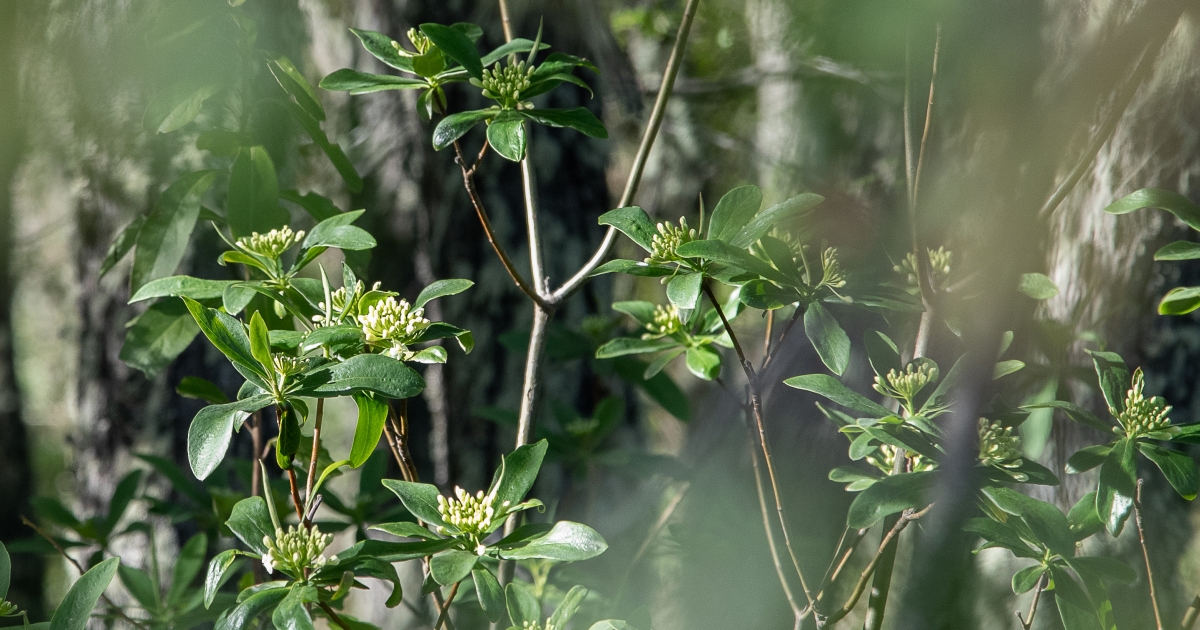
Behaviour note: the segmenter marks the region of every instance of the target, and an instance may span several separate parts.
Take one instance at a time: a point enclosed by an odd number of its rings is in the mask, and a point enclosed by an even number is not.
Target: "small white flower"
[[[262,555],[262,562],[266,571],[269,575],[274,573],[275,561],[269,551]]]

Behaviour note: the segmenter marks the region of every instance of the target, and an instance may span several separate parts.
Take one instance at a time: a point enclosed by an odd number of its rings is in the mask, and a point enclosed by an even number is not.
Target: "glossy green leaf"
[[[398,43],[385,35],[374,31],[350,28],[350,30],[360,41],[364,48],[371,54],[384,63],[396,69],[408,72],[413,72],[411,58],[400,54]]]
[[[124,565],[119,565],[117,573],[122,584],[129,593],[143,608],[149,611],[156,611],[160,608],[159,595],[151,578],[145,571]]]
[[[601,215],[598,220],[598,224],[612,226],[627,236],[645,250],[650,251],[653,237],[656,233],[655,225],[643,209],[636,206],[630,206],[609,211]]]
[[[279,467],[284,470],[290,469],[299,450],[301,441],[300,425],[303,421],[303,417],[295,405],[300,401],[289,401],[275,407],[279,429],[278,437],[275,443],[276,462]]]
[[[438,541],[442,540],[426,528],[421,526],[416,523],[407,521],[402,521],[398,522],[378,524],[370,527],[369,529],[384,532],[397,537],[417,538],[432,541]]]
[[[608,548],[607,543],[599,533],[586,525],[568,521],[559,521],[545,534],[534,538],[519,546],[501,551],[503,557],[511,559],[530,559],[539,558],[567,562],[573,562],[585,560],[598,556]]]
[[[50,630],[84,630],[101,596],[117,572],[120,561],[116,558],[109,558],[92,567],[73,584],[52,616],[50,623]]]
[[[1096,499],[1097,511],[1111,535],[1119,534],[1131,510],[1136,490],[1136,465],[1135,452],[1132,442],[1126,438],[1116,442],[1101,467],[1099,484]]]
[[[1074,539],[1078,541],[1091,536],[1105,527],[1096,510],[1096,494],[1094,490],[1081,498],[1068,512],[1067,517]]]
[[[1171,450],[1146,442],[1138,442],[1138,448],[1146,457],[1153,461],[1174,489],[1184,498],[1192,501],[1200,490],[1200,473],[1194,460],[1187,454],[1179,451]]]
[[[1012,589],[1015,594],[1023,594],[1031,590],[1036,587],[1042,576],[1046,571],[1045,565],[1036,565],[1022,569],[1015,574],[1012,579]]]
[[[438,507],[438,498],[440,494],[436,486],[425,484],[390,479],[386,479],[381,483],[398,497],[411,514],[422,521],[434,525],[447,525],[442,519]]]
[[[234,237],[249,236],[252,232],[265,233],[273,229],[283,227],[289,220],[288,214],[278,204],[279,191],[274,163],[263,146],[256,146],[239,150],[233,165],[228,188],[226,216]]]
[[[675,347],[680,342],[668,337],[653,339],[643,339],[636,337],[618,337],[607,342],[596,350],[596,359],[607,359],[621,356],[656,352]]]
[[[145,221],[146,216],[139,216],[122,230],[110,245],[105,257],[98,272],[98,277],[102,278],[131,251],[136,243],[140,230]]]
[[[11,581],[11,558],[4,544],[0,541],[0,600],[5,600],[8,594]]]
[[[538,601],[523,583],[514,582],[507,585],[505,589],[506,601],[506,606],[511,622],[519,628],[529,627],[534,624],[541,625],[541,607]]]
[[[1115,409],[1118,413],[1124,410],[1124,399],[1131,382],[1130,373],[1128,368],[1121,357],[1115,353],[1089,350],[1087,352],[1092,356],[1100,387],[1109,408]]]
[[[149,377],[154,377],[173,362],[191,343],[201,331],[184,303],[179,300],[172,299],[157,302],[129,323],[124,342],[118,357],[125,363],[144,372]]]
[[[792,377],[785,380],[784,384],[794,388],[812,392],[822,396],[837,404],[869,417],[878,418],[893,415],[888,409],[868,399],[846,387],[836,379],[828,375],[820,374],[811,374]]]
[[[425,383],[418,373],[400,361],[382,355],[372,354],[361,354],[332,366],[328,370],[330,380],[308,391],[304,394],[322,397],[352,394],[356,390],[367,390],[391,399],[410,398],[417,395],[424,389]]]
[[[1015,556],[1023,558],[1040,559],[1043,554],[1039,551],[1032,549],[1019,532],[1008,523],[1004,523],[988,518],[971,518],[963,526],[964,530],[978,534],[986,542],[980,549],[1000,547],[1011,551]]]
[[[228,579],[232,577],[238,564],[239,555],[237,550],[229,549],[218,554],[209,562],[204,583],[204,605],[206,609],[210,608],[219,589]]]
[[[1073,474],[1081,473],[1101,465],[1112,450],[1112,446],[1108,445],[1093,445],[1079,450],[1071,456],[1068,460],[1066,468],[1066,472]]]
[[[1018,287],[1019,290],[1027,296],[1036,300],[1045,300],[1058,295],[1059,291],[1058,287],[1049,277],[1044,274],[1038,273],[1026,273],[1021,275]]]
[[[443,279],[434,282],[424,288],[413,303],[413,309],[424,307],[431,300],[461,293],[472,287],[474,283],[473,281],[464,279]]]
[[[1066,401],[1047,401],[1049,402],[1037,403],[1023,406],[1022,409],[1034,409],[1049,408],[1063,410],[1070,419],[1107,434],[1111,434],[1112,425],[1089,411]]]
[[[489,494],[494,490],[497,504],[507,502],[516,505],[523,501],[535,482],[549,444],[545,438],[535,443],[521,446],[504,457],[501,468],[496,472],[489,488]]]
[[[699,378],[710,381],[719,377],[721,368],[721,355],[710,346],[694,346],[686,349],[686,365],[693,374]]]
[[[489,620],[494,623],[500,620],[505,613],[505,600],[503,592],[497,579],[487,568],[480,566],[473,569],[471,573],[477,597],[480,604]]]
[[[247,399],[225,404],[207,406],[197,413],[188,430],[187,450],[190,467],[197,479],[205,480],[223,460],[228,449],[235,428],[247,419],[250,413],[271,404],[271,396],[261,395]]]
[[[552,127],[564,127],[573,129],[593,138],[604,139],[608,138],[608,132],[603,123],[585,106],[568,109],[539,108],[530,110],[523,110],[519,113],[524,117],[535,122]]]
[[[185,254],[200,211],[200,199],[216,178],[216,171],[197,171],[184,176],[172,183],[160,196],[154,207],[145,219],[137,235],[137,241],[131,278],[131,287],[136,290],[149,281],[173,275],[176,271]]]
[[[864,343],[870,363],[874,372],[881,377],[886,377],[887,373],[894,370],[898,373],[903,371],[899,351],[896,345],[888,336],[881,332],[869,329],[864,335]]]
[[[274,538],[274,530],[269,509],[263,497],[256,496],[244,499],[235,504],[229,517],[226,522],[226,526],[248,547],[258,555],[265,554],[267,550],[263,542],[264,537]]]
[[[482,78],[483,65],[479,54],[473,41],[465,34],[454,27],[431,23],[420,24],[420,31],[428,37],[445,55],[459,64],[473,77],[477,79]]]
[[[366,394],[356,393],[353,397],[358,409],[358,417],[353,439],[349,462],[354,469],[363,465],[369,458],[376,448],[381,438],[388,412],[388,407],[386,403]]]
[[[518,162],[524,158],[527,145],[526,129],[524,119],[514,111],[503,111],[490,122],[487,127],[487,136],[489,145],[501,156],[511,161]]]
[[[272,374],[274,370],[269,332],[265,323],[259,311],[255,311],[251,317],[248,329],[248,335],[252,356],[262,367],[265,374]]]
[[[195,300],[207,300],[221,298],[228,287],[239,282],[235,280],[211,280],[182,275],[178,275],[157,279],[144,284],[130,297],[129,304],[149,299],[169,296],[180,297],[186,296]]]
[[[248,596],[216,622],[214,630],[242,630],[252,626],[252,622],[261,614],[277,606],[288,594],[289,590],[278,581],[265,588],[261,588]]]
[[[691,310],[697,308],[704,279],[704,274],[691,272],[689,273],[681,273],[670,280],[667,284],[667,297],[674,305],[683,310]]]
[[[703,240],[686,243],[676,248],[676,253],[681,256],[692,258],[700,258],[755,274],[773,282],[786,286],[794,282],[790,277],[777,270],[764,261],[743,250],[718,240]]]
[[[663,277],[673,275],[676,270],[671,266],[657,264],[650,264],[643,261],[638,261],[623,259],[615,259],[602,264],[594,270],[590,276],[598,276],[613,273],[623,273],[640,277]]]
[[[489,66],[511,54],[527,53],[531,51],[535,43],[529,39],[521,38],[515,38],[510,41],[500,46],[483,56],[481,60],[484,67]],[[541,43],[538,46],[539,50],[544,50],[550,48],[549,44]]]
[[[548,618],[546,625],[550,628],[566,628],[570,620],[575,614],[586,597],[589,590],[579,584],[571,588],[556,608]]]
[[[755,279],[743,284],[738,293],[739,300],[747,306],[761,310],[775,310],[796,303],[799,297],[794,290],[781,288],[765,280]]]
[[[1054,585],[1055,601],[1065,630],[1101,630],[1101,624],[1096,614],[1094,606],[1086,593],[1070,575],[1067,571],[1052,565],[1050,570]]]
[[[1154,256],[1154,260],[1159,261],[1176,261],[1200,259],[1200,243],[1185,241],[1175,241],[1157,250]]]
[[[884,478],[856,496],[849,509],[847,516],[847,525],[855,530],[869,527],[887,516],[899,513],[907,509],[923,507],[928,501],[928,495],[933,482],[932,471],[899,474]]]
[[[229,399],[217,385],[203,378],[192,376],[182,378],[176,389],[177,393],[184,397],[201,400],[216,405],[228,403]]]
[[[1026,364],[1021,360],[1010,360],[1000,361],[995,364],[993,371],[993,380],[997,380],[1004,377],[1019,371],[1024,368]]]
[[[1061,554],[1073,553],[1074,541],[1067,518],[1056,506],[1032,498],[1014,490],[1002,487],[986,487],[982,491],[1003,511],[1021,517],[1040,542],[1055,552]]]
[[[286,56],[280,56],[273,59],[268,63],[268,67],[272,74],[283,89],[296,100],[297,104],[310,116],[317,121],[325,121],[325,112],[312,85]]]
[[[497,115],[498,110],[488,109],[486,110],[476,110],[456,113],[447,116],[438,123],[434,130],[432,138],[433,147],[439,151],[448,147],[468,132],[472,128],[481,122]]]
[[[1161,300],[1158,309],[1159,314],[1166,315],[1182,315],[1190,313],[1200,307],[1200,287],[1177,287],[1168,292]]]
[[[729,243],[738,236],[751,220],[757,214],[762,202],[762,192],[757,186],[747,185],[732,189],[719,200],[711,215],[707,233],[707,238],[711,240],[717,240]]]
[[[850,342],[848,336],[835,319],[820,303],[814,302],[809,304],[804,314],[804,326],[806,334],[813,345],[822,361],[831,371],[840,376],[844,373],[848,365],[850,357]]]
[[[479,558],[475,553],[456,549],[452,549],[433,556],[429,562],[430,574],[437,583],[443,585],[450,585],[460,582],[468,576],[477,565]]]
[[[272,622],[276,630],[314,630],[313,622],[307,604],[318,602],[318,596],[316,588],[310,585],[295,584],[289,589],[288,593],[275,609],[272,614]]]
[[[811,193],[803,193],[770,207],[756,214],[729,242],[733,247],[740,248],[748,247],[768,233],[773,226],[782,221],[793,219],[806,213],[824,201],[824,197]]]
[[[1184,196],[1174,192],[1160,189],[1146,188],[1137,191],[1113,203],[1105,208],[1105,212],[1113,214],[1124,214],[1146,208],[1155,208],[1165,210],[1173,214],[1193,229],[1200,230],[1200,208]]]

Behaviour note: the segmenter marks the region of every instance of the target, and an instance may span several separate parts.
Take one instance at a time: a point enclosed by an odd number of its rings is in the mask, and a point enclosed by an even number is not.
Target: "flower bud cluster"
[[[1013,434],[1013,427],[1005,427],[998,421],[989,423],[987,419],[981,417],[978,422],[979,448],[979,461],[985,465],[1007,467],[1018,467],[1023,464],[1020,438]]]
[[[925,362],[918,365],[912,363],[908,364],[903,372],[898,372],[894,369],[889,371],[885,379],[877,375],[873,387],[878,393],[911,403],[914,398],[925,386],[938,380],[939,376],[939,371],[937,367]]]
[[[430,321],[423,316],[423,308],[413,309],[407,301],[390,296],[371,305],[366,314],[360,314],[358,319],[368,343],[377,344],[384,342],[393,347],[400,346],[415,342],[421,332],[430,325]]]
[[[0,617],[7,617],[15,615],[19,610],[17,605],[0,598]]]
[[[330,305],[323,301],[318,302],[318,308],[321,312],[313,316],[313,321],[318,327],[325,326],[332,326],[342,322],[356,323],[352,308],[358,296],[362,296],[366,289],[364,284],[361,280],[356,283],[348,304],[346,287],[342,287],[331,292],[329,297]],[[379,284],[377,281],[374,288],[378,288]]]
[[[658,337],[671,335],[683,331],[684,327],[678,308],[673,304],[664,306],[662,305],[656,305],[653,315],[653,319],[651,323],[645,325],[646,329],[651,333],[646,337]]]
[[[263,543],[268,549],[262,556],[263,565],[270,575],[277,567],[294,576],[303,576],[306,570],[319,570],[329,562],[337,562],[336,554],[327,559],[322,553],[333,539],[333,534],[322,534],[315,525],[310,528],[291,526],[286,532],[280,528],[276,530],[274,540],[269,536],[264,536]]]
[[[536,67],[521,60],[501,68],[499,63],[492,70],[484,69],[481,80],[473,82],[481,86],[483,96],[500,102],[502,106],[513,108],[519,103],[521,91],[528,90],[532,83],[532,78]]]
[[[269,259],[277,259],[292,246],[302,241],[305,235],[304,231],[293,232],[287,225],[282,228],[274,229],[265,234],[254,232],[249,236],[240,238],[236,241],[237,246],[248,253],[256,254]]]
[[[422,55],[428,52],[432,46],[432,43],[428,37],[415,28],[410,28],[407,33],[407,37],[413,45],[418,55]],[[407,51],[403,51],[398,42],[392,41],[393,47],[407,56]]]
[[[838,288],[845,286],[846,283],[845,276],[837,257],[837,248],[833,247],[829,247],[824,250],[822,254],[822,268],[823,272],[821,284],[829,287]]]
[[[1136,437],[1164,430],[1170,427],[1171,423],[1168,415],[1172,408],[1163,398],[1158,396],[1147,398],[1143,395],[1144,383],[1144,376],[1142,371],[1139,367],[1134,373],[1132,379],[1132,387],[1128,390],[1125,401],[1125,409],[1118,414],[1114,408],[1109,411],[1116,417],[1128,436]]]
[[[485,494],[482,490],[472,495],[456,485],[453,497],[438,496],[438,511],[443,520],[473,541],[477,555],[485,554],[486,546],[482,544],[482,540],[495,520],[504,518],[504,510],[510,506],[510,501],[505,501],[497,507],[495,494]],[[448,534],[447,529],[443,526],[438,526],[439,533]]]
[[[889,444],[880,444],[878,452],[866,456],[866,461],[887,475],[893,474],[898,448]],[[928,459],[917,453],[906,453],[907,470],[913,472],[921,472],[931,470],[936,467],[936,462]]]
[[[685,217],[681,217],[677,227],[669,222],[659,222],[656,227],[657,233],[652,237],[650,255],[644,262],[651,263],[677,262],[683,259],[675,253],[678,246],[697,240],[698,234],[696,230],[689,228]]]
[[[559,630],[551,621],[547,620],[544,626],[538,622],[534,621],[525,621],[522,623],[521,630]]]
[[[930,281],[933,286],[939,288],[944,288],[946,281],[950,275],[952,262],[952,253],[943,246],[936,250],[927,249],[931,275]],[[909,252],[899,265],[893,267],[894,271],[905,276],[907,282],[910,286],[919,288],[917,256],[913,252]]]
[[[309,366],[309,360],[304,357],[296,357],[283,354],[272,354],[272,362],[276,372],[284,377],[304,371]]]

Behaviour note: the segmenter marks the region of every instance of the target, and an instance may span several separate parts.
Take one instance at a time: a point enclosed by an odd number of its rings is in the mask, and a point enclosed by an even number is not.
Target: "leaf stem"
[[[319,449],[323,418],[324,398],[317,399],[317,404],[309,469],[307,476],[305,497],[310,503],[313,499],[312,495],[318,463]]]
[[[1156,630],[1163,630],[1164,626],[1162,622],[1150,560],[1144,532],[1141,504],[1141,499],[1143,480],[1138,479],[1133,503],[1135,519],[1139,540],[1144,560],[1151,601],[1156,623]]]
[[[318,602],[319,606],[332,621],[343,630],[353,630],[349,624],[338,615],[330,606],[327,602]]]
[[[1015,614],[1022,626],[1023,630],[1030,630],[1037,610],[1041,595],[1049,581],[1047,577],[1044,573],[1039,579],[1038,584],[1033,596],[1030,607],[1024,619],[1021,614],[1018,610]]]

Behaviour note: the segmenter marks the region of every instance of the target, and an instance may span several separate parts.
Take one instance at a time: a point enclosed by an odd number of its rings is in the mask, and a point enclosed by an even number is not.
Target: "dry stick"
[[[61,555],[75,567],[81,576],[87,571],[72,557],[70,557],[57,541],[33,522],[23,515],[20,516],[21,521],[49,542],[56,550]],[[130,617],[106,595],[102,594],[101,596],[108,606],[120,617],[125,621],[137,628],[145,630],[146,626],[142,625],[139,621]]]
[[[316,469],[318,464],[319,444],[321,434],[323,415],[324,399],[322,398],[317,400],[317,405],[313,437],[313,442],[304,498],[311,502],[316,473]]]
[[[1200,595],[1197,595],[1193,600],[1189,607],[1186,611],[1181,624],[1181,630],[1192,630],[1194,627],[1198,617],[1200,614]]]
[[[1030,630],[1037,610],[1041,594],[1048,582],[1046,575],[1043,575],[1039,580],[1031,602],[1030,608],[1025,618],[1022,618],[1020,611],[1016,611],[1015,614],[1022,626],[1023,630]]]
[[[433,630],[437,630],[449,621],[448,616],[450,605],[458,592],[461,582],[456,582],[452,587],[448,595],[445,600],[445,603],[435,624]]]
[[[1146,569],[1151,601],[1156,623],[1157,630],[1163,630],[1164,626],[1162,622],[1151,565],[1143,528],[1141,504],[1141,496],[1143,480],[1138,479],[1133,503],[1136,526]]]
[[[867,582],[871,577],[886,550],[891,547],[896,538],[909,524],[925,515],[934,505],[930,504],[919,511],[906,510],[897,521],[895,525],[884,535],[876,553],[868,564],[863,570],[855,587],[845,604],[838,610],[826,617],[818,619],[818,627],[826,627],[840,620],[852,611],[865,589]]]
[[[735,351],[747,378],[750,395],[750,405],[752,410],[767,471],[773,494],[777,514],[785,545],[810,608],[813,602],[813,598],[808,587],[791,542],[770,449],[765,433],[761,395],[757,376],[751,363],[747,359],[733,330],[709,284],[704,282],[702,288],[717,312],[734,346]]]

